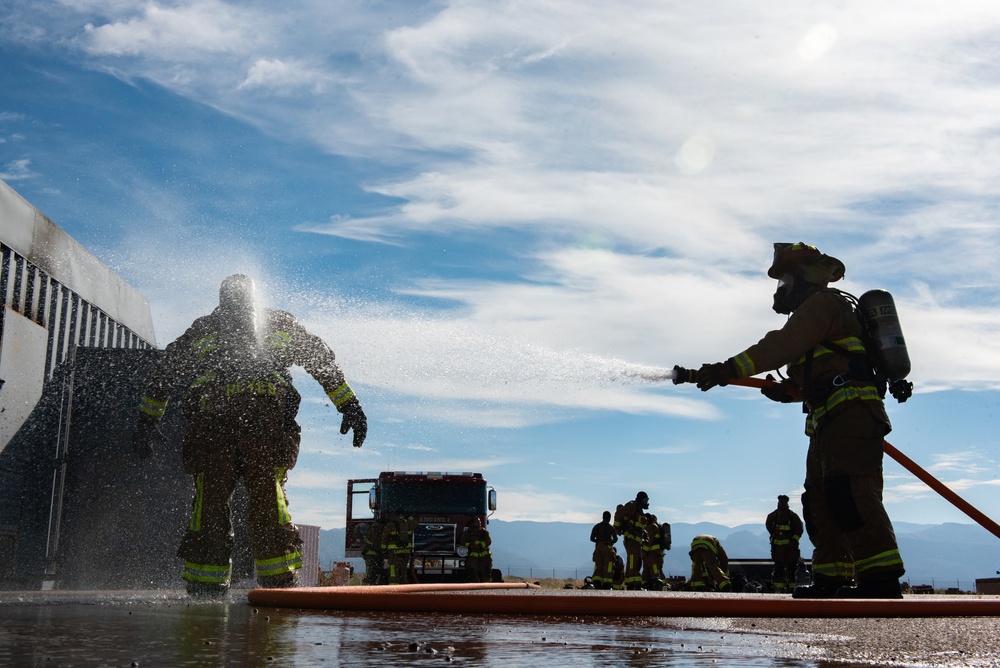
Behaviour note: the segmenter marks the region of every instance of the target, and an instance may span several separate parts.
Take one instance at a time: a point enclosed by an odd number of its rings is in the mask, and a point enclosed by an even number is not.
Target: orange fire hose
[[[883,441],[883,448],[884,452],[964,513],[994,535],[1000,539],[1000,526],[990,518],[966,501],[923,468],[917,464],[887,441]],[[764,388],[775,386],[777,382],[772,380],[752,377],[750,378],[734,379],[730,380],[729,384],[749,387]]]

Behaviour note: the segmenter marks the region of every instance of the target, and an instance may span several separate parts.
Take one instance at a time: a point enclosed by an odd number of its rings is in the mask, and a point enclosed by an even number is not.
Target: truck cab
[[[384,524],[399,510],[414,517],[416,527],[413,536],[413,556],[410,568],[410,582],[462,582],[466,580],[464,535],[477,518],[486,528],[489,517],[497,507],[496,492],[479,473],[415,472],[381,472],[377,478],[348,479],[345,557],[362,557],[362,539],[372,523]]]

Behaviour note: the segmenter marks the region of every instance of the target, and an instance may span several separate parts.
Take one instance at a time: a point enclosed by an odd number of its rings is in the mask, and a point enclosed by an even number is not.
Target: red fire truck
[[[413,516],[418,525],[413,537],[413,556],[410,574],[411,581],[424,582],[464,581],[466,548],[463,544],[464,533],[476,518],[486,527],[489,515],[496,510],[496,492],[479,473],[415,472],[383,472],[375,479],[348,479],[345,557],[361,557],[362,538],[372,522],[382,523],[400,509]],[[355,503],[361,495],[368,497],[366,502]]]

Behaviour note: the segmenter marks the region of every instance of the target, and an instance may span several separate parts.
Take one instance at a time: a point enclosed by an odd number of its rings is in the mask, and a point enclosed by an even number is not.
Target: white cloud
[[[185,62],[200,60],[213,53],[244,53],[256,42],[254,24],[261,19],[251,10],[215,0],[197,0],[176,6],[150,2],[143,5],[140,14],[98,25],[86,23],[81,41],[83,48],[90,54],[96,56],[142,56],[168,59]]]
[[[504,488],[498,502],[499,507],[495,515],[496,519],[508,522],[525,520],[542,522],[549,521],[584,523],[593,523],[595,517],[600,518],[604,508],[584,498],[576,497],[552,491],[543,490],[530,486]]]
[[[288,94],[293,94],[300,89],[306,89],[315,94],[321,93],[325,87],[332,82],[332,77],[327,73],[321,70],[313,68],[303,62],[295,60],[286,61],[279,59],[259,59],[249,68],[245,80],[237,87],[241,89],[264,88]]]
[[[31,160],[26,158],[12,161],[8,163],[0,173],[0,179],[7,181],[17,181],[30,178],[35,175],[30,168]]]

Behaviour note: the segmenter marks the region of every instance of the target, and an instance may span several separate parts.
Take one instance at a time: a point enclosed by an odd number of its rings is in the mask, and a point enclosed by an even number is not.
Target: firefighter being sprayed
[[[778,385],[761,391],[773,401],[790,402],[802,396],[809,445],[802,502],[807,532],[813,544],[813,585],[794,588],[794,598],[854,597],[901,598],[900,578],[905,571],[892,526],[882,502],[882,472],[883,438],[891,429],[883,402],[884,387],[862,362],[867,359],[862,325],[847,294],[827,287],[845,275],[844,263],[805,243],[776,243],[773,261],[767,275],[779,281],[772,309],[790,317],[781,329],[769,332],[756,344],[723,362],[703,365],[696,374],[696,383],[702,391],[787,365],[788,378]],[[896,383],[891,389],[898,400],[904,400]]]
[[[300,432],[296,419],[300,396],[291,383],[290,366],[300,366],[316,379],[342,416],[341,434],[353,431],[353,447],[361,447],[367,432],[367,418],[329,348],[321,339],[305,330],[290,313],[256,306],[254,281],[239,273],[222,281],[218,308],[198,319],[176,340],[167,346],[150,377],[139,410],[139,434],[136,446],[141,457],[151,455],[162,437],[157,427],[177,386],[184,386],[182,405],[188,426],[182,444],[183,469],[194,477],[195,493],[191,518],[177,554],[185,560],[183,577],[191,595],[222,595],[230,588],[233,540],[230,504],[236,483],[241,478],[249,496],[249,525],[258,580],[262,587],[293,587],[302,560],[300,535],[290,516],[284,485],[298,455]]]

